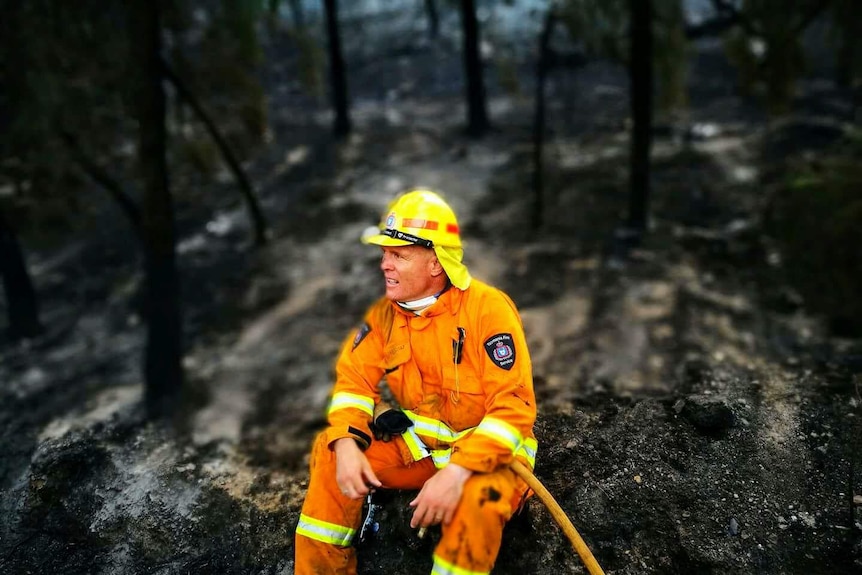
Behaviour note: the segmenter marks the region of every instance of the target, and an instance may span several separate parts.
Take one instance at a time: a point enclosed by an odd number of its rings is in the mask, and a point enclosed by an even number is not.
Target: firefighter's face
[[[383,247],[380,267],[384,276],[386,297],[391,300],[405,302],[419,299],[436,294],[445,287],[445,276],[433,250],[419,246],[405,246],[403,247]]]

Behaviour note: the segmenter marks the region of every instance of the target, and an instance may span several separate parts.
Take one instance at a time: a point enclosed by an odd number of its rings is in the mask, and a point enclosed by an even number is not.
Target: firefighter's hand
[[[387,442],[396,436],[403,433],[414,423],[401,410],[392,407],[384,402],[380,402],[375,407],[372,421],[370,427],[375,439]]]
[[[370,492],[372,487],[381,487],[382,483],[377,478],[366,457],[352,438],[345,437],[337,440],[333,443],[333,450],[336,455],[336,479],[338,487],[345,496],[351,499],[359,499],[365,496]]]
[[[461,498],[464,484],[473,472],[461,466],[451,463],[440,470],[425,483],[417,497],[408,504],[415,509],[410,523],[411,528],[424,527],[439,523],[450,524]]]

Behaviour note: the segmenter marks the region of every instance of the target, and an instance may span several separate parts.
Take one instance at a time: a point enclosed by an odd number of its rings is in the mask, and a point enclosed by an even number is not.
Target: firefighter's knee
[[[472,476],[465,484],[460,505],[467,513],[477,520],[482,519],[488,521],[492,521],[498,518],[502,522],[508,520],[512,513],[511,501],[512,485],[497,473],[491,474],[480,474]]]

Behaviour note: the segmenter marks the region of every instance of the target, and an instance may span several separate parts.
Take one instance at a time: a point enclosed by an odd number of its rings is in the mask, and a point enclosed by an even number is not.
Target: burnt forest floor
[[[810,114],[772,123],[725,84],[706,90],[698,79],[728,76],[714,49],[694,58],[691,109],[681,132],[672,124],[655,138],[651,229],[642,242],[631,246],[616,232],[627,205],[626,81],[622,71],[602,62],[555,77],[546,171],[547,203],[540,232],[531,232],[530,99],[491,88],[490,109],[495,127],[481,142],[463,137],[461,93],[445,82],[458,70],[457,53],[419,49],[387,60],[370,60],[353,71],[355,134],[342,144],[330,142],[325,107],[295,95],[271,102],[272,142],[248,165],[273,228],[273,241],[261,251],[251,248],[245,216],[229,184],[212,184],[212,209],[187,207],[180,219],[189,411],[179,430],[143,421],[139,363],[144,333],[136,307],[140,281],[135,251],[118,222],[107,222],[87,240],[70,241],[65,249],[35,255],[32,265],[49,329],[44,337],[0,348],[2,461],[0,477],[0,570],[12,573],[292,573],[293,534],[307,481],[307,453],[312,436],[322,427],[335,354],[342,340],[380,290],[377,254],[356,240],[395,192],[415,184],[442,189],[460,215],[472,274],[507,290],[521,310],[532,357],[539,409],[537,474],[565,509],[607,573],[833,573],[858,571],[862,565],[862,520],[853,496],[862,493],[862,417],[858,373],[860,342],[831,337],[782,274],[787,263],[763,229],[764,179],[777,159],[811,151]],[[586,572],[537,498],[507,529],[495,574]],[[377,535],[360,551],[361,573],[428,573],[435,530],[423,541],[409,531],[403,495],[385,503]],[[267,80],[275,90],[289,74],[276,67]],[[377,89],[374,78],[389,78],[397,93]],[[700,124],[713,127],[706,136],[689,129]]]

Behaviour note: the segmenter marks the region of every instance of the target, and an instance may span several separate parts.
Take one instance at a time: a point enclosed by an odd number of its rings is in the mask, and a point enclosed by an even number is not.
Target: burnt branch
[[[256,245],[261,246],[267,244],[267,225],[254,191],[250,182],[236,157],[227,142],[198,99],[163,58],[161,62],[163,74],[175,88],[177,92],[191,107],[205,127],[216,144],[239,184],[240,190],[246,202],[253,224]]]
[[[130,222],[135,233],[140,239],[141,233],[141,214],[137,205],[118,182],[103,168],[93,159],[84,153],[77,138],[71,133],[61,128],[56,130],[60,139],[64,144],[74,163],[95,182],[105,190],[117,203]]]

